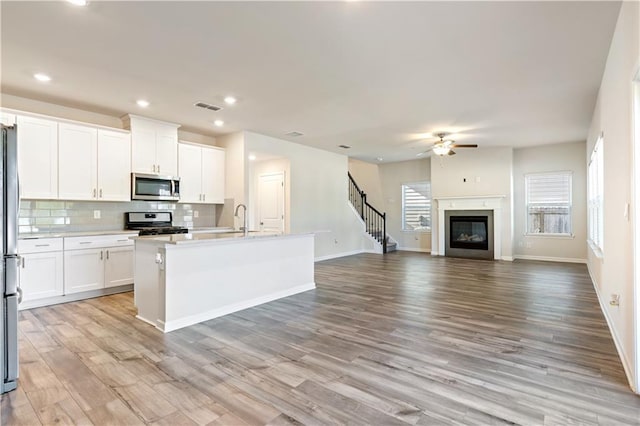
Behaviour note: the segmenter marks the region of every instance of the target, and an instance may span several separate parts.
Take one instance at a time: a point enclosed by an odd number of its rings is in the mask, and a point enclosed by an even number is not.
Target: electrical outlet
[[[337,244],[338,244],[338,240],[336,239],[334,239],[334,243]]]
[[[475,178],[475,182],[478,183],[482,182],[481,181],[481,180],[480,176],[476,176]]]
[[[93,214],[94,219],[100,219],[101,217],[101,211],[99,210],[95,210],[94,209]]]
[[[611,296],[610,305],[615,306],[619,306],[620,300],[620,295],[618,294],[611,294]]]
[[[193,212],[193,216],[194,218],[198,218],[199,216],[199,211],[195,210]]]

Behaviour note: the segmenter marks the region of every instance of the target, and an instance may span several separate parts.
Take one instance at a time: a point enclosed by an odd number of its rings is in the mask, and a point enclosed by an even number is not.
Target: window
[[[571,235],[571,210],[572,196],[571,192],[572,176],[571,172],[553,172],[551,173],[543,173],[529,174],[525,176],[527,211],[527,234]]]
[[[431,231],[431,193],[430,182],[416,182],[402,185],[402,227],[404,231],[415,231],[413,230],[427,231]]]
[[[589,241],[593,247],[601,252],[603,251],[603,162],[603,138],[602,134],[598,139],[592,152],[588,168],[588,223],[589,221],[588,237]]]

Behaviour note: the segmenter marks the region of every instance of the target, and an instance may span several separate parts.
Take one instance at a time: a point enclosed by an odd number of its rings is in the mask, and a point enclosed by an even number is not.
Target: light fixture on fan
[[[448,140],[443,139],[449,134],[447,133],[437,133],[436,135],[440,140],[437,142],[430,148],[416,155],[420,156],[426,153],[431,152],[438,156],[442,157],[446,155],[456,155],[452,148],[477,148],[478,144],[456,144],[454,140],[446,139]]]

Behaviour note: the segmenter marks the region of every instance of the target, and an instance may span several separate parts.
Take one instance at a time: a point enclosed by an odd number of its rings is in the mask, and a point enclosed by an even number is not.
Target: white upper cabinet
[[[179,164],[180,186],[180,201],[190,203],[202,203],[202,185],[201,148],[197,146],[183,143],[179,143]]]
[[[125,127],[130,128],[132,140],[132,172],[155,174],[173,176],[177,176],[178,172],[178,141],[177,130],[179,126],[175,124],[162,122],[132,115],[129,115],[124,118]]]
[[[112,201],[130,201],[131,179],[130,175],[131,165],[131,139],[129,134],[122,132],[98,129],[98,165],[97,176],[99,188],[98,193],[101,200]]]
[[[59,198],[70,200],[89,200],[98,199],[97,170],[98,166],[97,143],[97,129],[93,127],[64,123],[60,123],[58,127],[59,165]]]
[[[202,153],[202,185],[203,197],[206,203],[224,204],[225,172],[225,150],[217,148],[203,148]]]
[[[77,200],[126,201],[130,200],[130,137],[127,133],[102,129],[93,127],[66,123],[59,123],[59,199]]]
[[[16,117],[18,145],[18,166],[21,197],[25,199],[53,199],[58,198],[58,125],[56,121],[24,116]]]
[[[185,143],[179,143],[179,163],[181,202],[212,204],[220,204],[224,203],[224,198],[225,152],[223,149]]]
[[[0,111],[0,124],[6,125],[10,126],[16,124],[16,116],[15,114],[7,113],[9,112]]]

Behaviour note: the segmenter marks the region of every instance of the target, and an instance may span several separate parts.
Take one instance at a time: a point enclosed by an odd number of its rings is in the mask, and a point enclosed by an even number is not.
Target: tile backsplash
[[[58,200],[21,200],[19,218],[19,230],[20,234],[35,233],[43,233],[124,230],[124,213],[128,211],[171,211],[173,215],[173,224],[177,226],[196,227],[216,226],[216,212],[215,205],[193,204],[185,204],[147,201],[113,202],[70,201]],[[94,211],[100,211],[100,219],[94,218]],[[197,211],[198,218],[194,217]]]

